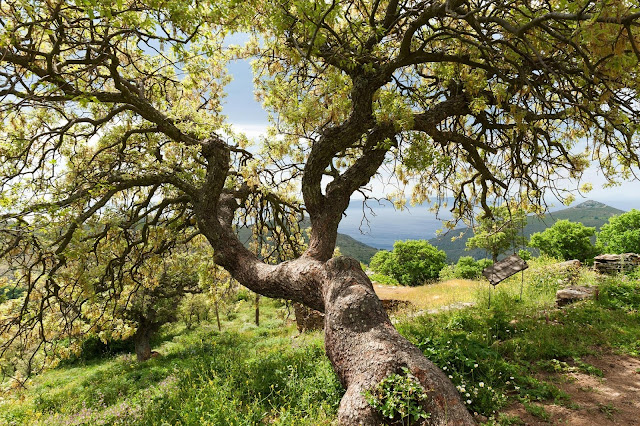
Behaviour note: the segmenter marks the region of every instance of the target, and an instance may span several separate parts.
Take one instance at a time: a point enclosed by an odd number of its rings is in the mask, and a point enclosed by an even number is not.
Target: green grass
[[[250,425],[257,424],[302,425],[332,424],[343,392],[324,353],[322,333],[298,335],[292,325],[285,325],[286,307],[278,301],[261,299],[261,327],[253,325],[252,297],[223,313],[223,332],[218,332],[214,323],[203,323],[189,331],[179,324],[165,327],[154,346],[163,356],[138,364],[130,353],[123,353],[100,359],[69,362],[34,378],[26,389],[5,392],[0,401],[0,424],[192,424]],[[492,424],[519,424],[517,417],[500,415],[500,410],[512,402],[521,401],[528,411],[544,420],[548,415],[536,402],[549,401],[572,407],[571,399],[552,383],[538,379],[540,372],[563,372],[578,371],[598,376],[603,373],[581,360],[583,356],[610,351],[640,356],[640,317],[637,296],[640,286],[637,279],[621,277],[602,280],[586,270],[573,280],[578,284],[601,283],[600,300],[577,303],[560,310],[554,307],[554,293],[565,276],[537,260],[525,274],[525,287],[520,300],[520,277],[515,277],[490,290],[487,283],[477,282],[461,287],[456,298],[476,300],[475,307],[404,319],[397,325],[400,332],[413,342],[452,379],[472,412],[485,415]],[[429,291],[456,292],[449,284],[429,286]],[[488,309],[489,291],[493,301]],[[604,405],[601,410],[614,411]]]
[[[552,384],[536,379],[538,371],[549,371],[550,366],[575,369],[597,376],[603,373],[582,361],[581,357],[605,351],[614,351],[639,356],[640,315],[633,295],[640,289],[640,282],[621,278],[603,280],[600,300],[583,302],[559,310],[554,307],[554,295],[558,285],[558,271],[549,270],[545,265],[535,265],[527,276],[522,301],[519,295],[519,286],[512,280],[498,286],[495,291],[486,290],[478,295],[478,304],[472,308],[412,319],[399,325],[400,331],[425,352],[427,356],[446,372],[457,386],[471,410],[495,419],[500,409],[512,401],[520,401],[536,409],[530,402],[550,400],[559,404],[571,406],[570,398]],[[586,270],[574,281],[579,284],[587,284],[595,279],[593,274]],[[488,309],[488,292],[492,291],[492,306]]]
[[[261,422],[280,424],[329,424],[334,419],[338,404],[343,392],[324,353],[322,337],[319,333],[295,337],[293,326],[283,326],[282,308],[277,301],[264,300],[261,307],[261,326],[257,327],[248,321],[253,313],[250,302],[243,302],[233,321],[224,321],[221,334],[212,324],[202,324],[196,329],[189,331],[180,326],[167,327],[160,338],[165,340],[157,349],[163,356],[139,364],[131,354],[123,354],[108,359],[88,361],[59,367],[33,379],[24,391],[15,391],[5,396],[0,405],[0,423],[17,424],[206,424],[253,425]]]

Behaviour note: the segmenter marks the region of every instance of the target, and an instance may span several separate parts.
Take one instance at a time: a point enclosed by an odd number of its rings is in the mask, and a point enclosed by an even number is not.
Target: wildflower
[[[467,402],[467,404],[471,404],[473,402],[469,399],[465,402]]]
[[[478,366],[478,365],[476,362],[474,365],[474,368],[477,368]]]
[[[484,382],[479,382],[479,386],[482,387],[484,387]]]

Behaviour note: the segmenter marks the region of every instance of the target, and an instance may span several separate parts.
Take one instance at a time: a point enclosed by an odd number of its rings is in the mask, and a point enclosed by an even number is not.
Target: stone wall
[[[640,255],[633,253],[626,253],[624,254],[606,254],[598,256],[594,258],[594,268],[597,272],[605,274],[613,274],[630,271],[636,267],[640,266]]]

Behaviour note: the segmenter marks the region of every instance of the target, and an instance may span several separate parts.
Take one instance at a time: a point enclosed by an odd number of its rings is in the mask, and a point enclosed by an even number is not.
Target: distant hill
[[[372,256],[379,250],[355,239],[345,234],[338,233],[336,245],[339,248],[342,255],[352,257],[363,263],[368,264]]]
[[[337,237],[336,246],[339,248],[342,255],[352,257],[361,262],[368,264],[371,258],[371,257],[379,250],[359,241],[346,234],[338,233]],[[251,232],[249,228],[243,227],[238,230],[238,237],[243,244],[247,245],[251,237]],[[310,221],[306,220],[302,222],[302,228],[308,228],[310,225]],[[305,233],[305,241],[308,242],[308,238]]]
[[[533,216],[529,216],[527,225],[524,229],[523,234],[528,238],[534,233],[543,231],[547,228],[553,225],[556,221],[565,219],[574,222],[579,222],[589,227],[595,227],[597,231],[608,221],[610,217],[622,214],[624,211],[611,207],[599,202],[589,200],[575,206],[547,214],[541,217]],[[483,250],[478,249],[469,251],[465,249],[467,239],[473,235],[473,231],[469,228],[458,228],[438,237],[428,240],[431,244],[443,250],[447,253],[448,261],[455,263],[462,256],[471,256],[477,259],[488,257],[487,253]],[[463,234],[461,238],[451,241],[452,236],[457,236],[462,233]]]

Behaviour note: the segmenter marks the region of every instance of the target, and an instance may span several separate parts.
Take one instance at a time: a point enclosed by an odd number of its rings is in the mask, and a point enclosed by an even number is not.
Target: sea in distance
[[[364,208],[362,200],[352,200],[339,226],[339,232],[348,235],[357,240],[373,247],[380,249],[392,250],[395,240],[422,239],[426,240],[436,237],[437,231],[444,228],[444,221],[452,217],[450,212],[446,209],[441,209],[437,216],[429,210],[429,204],[417,205],[413,207],[409,205],[402,210],[394,208],[393,204],[385,200],[379,202],[374,200],[368,201]]]
[[[351,200],[351,201],[339,226],[339,232],[350,236],[355,239],[368,245],[380,249],[391,250],[395,241],[408,239],[427,240],[436,237],[439,230],[444,230],[444,221],[453,218],[448,208],[442,208],[437,215],[429,209],[430,205],[426,203],[413,207],[409,205],[404,209],[396,209],[391,202],[384,200],[379,202],[374,200],[369,201],[363,209],[363,200]],[[602,201],[610,206],[626,211],[637,207],[638,201],[632,197],[626,201],[618,199],[606,199]],[[549,204],[551,212],[568,208],[557,202]],[[586,198],[574,201],[571,206],[584,202]],[[460,233],[454,231],[450,231],[451,237]],[[464,224],[460,222],[456,227],[465,228]]]

